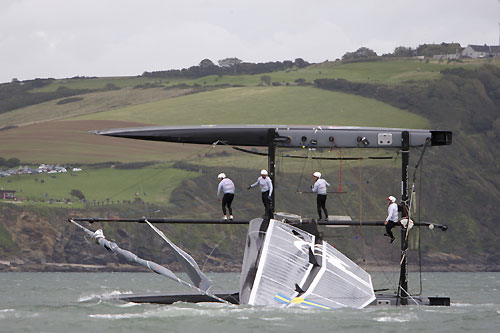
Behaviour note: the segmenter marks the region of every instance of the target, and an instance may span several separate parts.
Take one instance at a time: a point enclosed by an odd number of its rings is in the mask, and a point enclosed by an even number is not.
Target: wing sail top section
[[[402,131],[408,131],[410,138],[410,147],[419,147],[429,140],[431,146],[451,144],[452,133],[448,131],[443,131],[415,129],[387,128],[336,126],[300,126],[278,125],[202,125],[198,126],[156,126],[102,130],[93,132],[100,135],[145,140],[200,144],[212,144],[216,142],[222,142],[229,145],[238,146],[268,146],[270,137],[278,147],[299,148],[297,147],[320,148],[400,148],[402,144]],[[269,136],[270,131],[274,132],[274,137]]]

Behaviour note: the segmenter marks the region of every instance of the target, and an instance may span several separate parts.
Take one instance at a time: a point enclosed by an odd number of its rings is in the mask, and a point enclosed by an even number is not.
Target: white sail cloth
[[[375,298],[370,275],[360,267],[326,242],[316,244],[314,235],[285,223],[274,220],[270,220],[267,230],[260,228],[260,239],[265,232],[265,238],[257,255],[246,253],[247,251],[256,251],[247,246],[244,258],[254,258],[253,263],[244,263],[244,267],[249,266],[254,266],[253,282],[249,285],[251,278],[244,276],[247,272],[242,272],[240,287],[240,302],[252,305],[267,305],[313,307],[327,309],[332,309],[344,307],[362,308],[371,303]],[[247,239],[247,245],[251,243],[252,239]]]

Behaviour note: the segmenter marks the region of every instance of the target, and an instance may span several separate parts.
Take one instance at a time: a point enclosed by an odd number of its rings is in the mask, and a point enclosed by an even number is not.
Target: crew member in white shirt
[[[248,190],[258,185],[260,186],[261,193],[262,197],[262,202],[264,206],[265,210],[264,215],[268,217],[272,217],[272,214],[270,206],[271,204],[271,198],[273,187],[272,180],[268,176],[268,172],[265,170],[261,170],[261,176],[257,180],[257,182],[249,186],[248,185]]]
[[[326,208],[327,188],[330,184],[325,180],[321,178],[321,172],[314,172],[313,177],[315,181],[314,185],[312,187],[312,191],[317,194],[317,211],[319,216],[319,220],[322,220],[322,209],[325,215],[325,220],[328,220],[328,212]]]
[[[229,220],[233,220],[232,209],[231,205],[234,198],[235,188],[234,184],[231,179],[227,178],[223,172],[218,175],[219,183],[218,187],[217,196],[218,200],[222,202],[223,220],[226,221],[228,220],[226,212],[226,205],[229,212]],[[222,191],[223,195],[221,200],[220,196]]]
[[[383,235],[391,238],[390,243],[393,243],[395,239],[391,229],[395,227],[395,226],[399,224],[398,207],[397,202],[396,204],[396,199],[394,196],[390,196],[386,199],[389,201],[388,206],[388,215],[384,223],[385,225],[386,231],[387,232]]]

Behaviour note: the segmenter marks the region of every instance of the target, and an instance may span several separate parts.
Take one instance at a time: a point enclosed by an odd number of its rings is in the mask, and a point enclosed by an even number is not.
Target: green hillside
[[[57,80],[41,89],[54,92],[61,87],[72,89],[100,89],[110,83],[122,89],[79,94],[77,100],[58,104],[58,99],[14,110],[0,114],[0,120],[7,125],[33,124],[0,130],[0,157],[16,157],[31,163],[81,163],[85,172],[77,175],[40,176],[36,182],[33,175],[0,179],[0,187],[16,189],[19,195],[40,201],[50,197],[60,200],[68,197],[72,189],[81,190],[90,201],[97,200],[102,205],[70,212],[77,215],[88,214],[134,215],[160,205],[166,216],[195,216],[217,217],[221,213],[215,200],[216,174],[222,170],[238,181],[239,189],[255,180],[257,171],[266,167],[266,158],[236,152],[227,147],[203,147],[100,137],[87,132],[94,129],[154,125],[209,124],[316,124],[449,129],[454,132],[453,146],[430,148],[425,157],[425,172],[417,186],[419,202],[424,202],[420,218],[449,224],[449,232],[423,233],[424,262],[460,265],[476,263],[486,270],[488,264],[500,265],[497,257],[499,232],[495,226],[500,194],[499,161],[500,117],[500,72],[497,59],[460,63],[428,62],[416,60],[385,61],[317,64],[302,69],[254,75],[217,75],[194,79],[108,78]],[[287,160],[280,151],[278,179],[282,187],[277,202],[278,208],[315,216],[314,199],[300,190],[309,186],[311,171],[322,170],[336,188],[341,177],[345,193],[329,196],[329,207],[336,213],[366,219],[384,219],[386,195],[399,193],[400,167],[396,152],[390,152],[396,158],[387,162],[361,161],[343,163],[342,178],[338,161],[321,163],[308,160]],[[63,217],[74,204],[56,212],[49,203],[29,202],[12,207],[0,203],[0,246],[11,251],[8,255],[23,256],[18,250],[33,239],[18,236],[23,228],[25,214],[33,221],[57,214],[51,233],[59,234]],[[398,250],[389,249],[380,233],[361,228],[348,234],[345,239],[335,239],[348,253],[361,258],[360,249],[366,247],[388,260],[399,257]],[[196,247],[196,255],[203,259],[205,249],[200,244],[210,238],[201,231],[189,231],[189,237],[183,237],[183,227],[173,227],[169,229],[180,243]],[[238,207],[241,216],[250,217],[260,213],[258,192],[240,191]],[[131,169],[92,166],[88,164],[108,161],[125,162],[158,161],[146,167]],[[218,230],[221,234],[227,231],[229,236],[221,245],[226,251],[219,253],[228,260],[241,232]],[[60,255],[71,251],[73,260],[79,259],[78,251],[58,238]],[[108,228],[123,242],[134,243],[132,228],[120,236],[119,229]],[[353,156],[359,154],[388,155],[385,151],[348,151]],[[151,89],[132,88],[145,82],[161,85]],[[136,250],[162,256],[146,244]],[[334,158],[347,152],[313,152]],[[189,89],[161,87],[180,83],[189,84]],[[268,75],[275,84],[263,85],[261,75]],[[419,151],[414,150],[410,166],[415,164]],[[123,200],[136,201],[135,206],[123,206]],[[303,78],[309,85],[296,85],[297,78]],[[306,155],[311,152],[299,150],[292,153]],[[94,259],[87,253],[85,259],[91,264]],[[218,243],[217,237],[211,234],[210,242]],[[47,245],[40,256],[47,256]],[[233,87],[213,86],[227,83]],[[481,212],[478,221],[478,204]]]
[[[74,119],[117,120],[163,125],[198,124],[237,124],[241,123],[254,124],[320,124],[399,127],[404,126],[415,128],[427,127],[427,121],[423,118],[377,101],[347,94],[325,91],[309,87],[249,87],[247,88],[230,88],[195,94],[108,111],[85,115]]]
[[[139,200],[144,202],[167,205],[172,191],[185,180],[199,174],[180,170],[164,164],[157,164],[141,168],[124,169],[120,164],[116,167],[104,167],[82,166],[83,171],[52,174],[43,173],[36,175],[22,175],[0,178],[0,188],[16,189],[18,197],[23,198],[29,204],[52,201],[53,204],[71,201],[71,207],[83,207],[77,197],[71,196],[71,191],[76,189],[82,192],[89,203],[96,202],[110,204]]]
[[[204,85],[219,85],[223,84],[251,86],[262,84],[261,75],[269,75],[272,82],[295,84],[295,80],[301,78],[308,82],[312,82],[319,78],[339,78],[351,81],[387,83],[395,84],[407,81],[433,80],[440,77],[440,71],[446,68],[475,67],[482,65],[485,60],[471,60],[461,63],[447,63],[436,60],[426,61],[418,59],[397,59],[369,62],[344,63],[339,61],[321,63],[304,68],[253,75],[211,75],[196,79],[182,78],[155,78],[138,76],[132,77],[77,78],[58,80],[44,87],[34,90],[34,92],[50,92],[62,87],[70,89],[102,89],[111,84],[119,88],[131,87],[148,84],[171,86],[183,83],[191,85],[195,84]]]

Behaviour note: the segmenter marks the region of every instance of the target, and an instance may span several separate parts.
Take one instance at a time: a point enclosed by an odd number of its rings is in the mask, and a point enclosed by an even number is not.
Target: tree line
[[[293,61],[289,60],[263,63],[256,63],[244,62],[237,58],[226,58],[218,61],[218,65],[214,64],[210,59],[203,59],[198,66],[192,66],[188,68],[184,68],[180,70],[176,69],[161,71],[145,72],[141,75],[144,77],[167,78],[198,78],[210,75],[251,75],[289,70],[295,68],[301,69],[310,65],[310,63],[300,58],[298,58]]]

